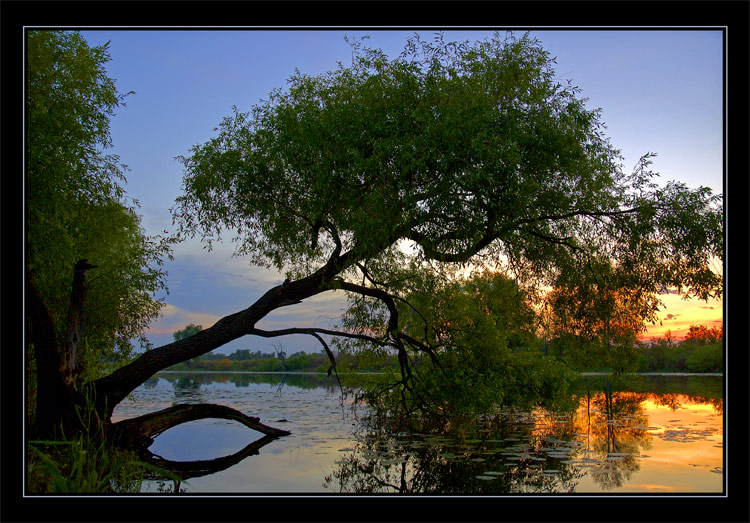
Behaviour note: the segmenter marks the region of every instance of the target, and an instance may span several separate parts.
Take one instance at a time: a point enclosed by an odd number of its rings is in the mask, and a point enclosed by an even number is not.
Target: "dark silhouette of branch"
[[[282,430],[267,426],[260,422],[259,418],[248,416],[238,410],[223,405],[209,404],[180,404],[158,411],[112,424],[110,428],[110,436],[115,442],[133,444],[138,446],[147,447],[153,442],[153,438],[172,427],[195,420],[209,418],[215,418],[233,420],[268,436],[277,437],[289,435],[289,431]]]
[[[145,458],[147,462],[159,468],[173,473],[180,477],[182,480],[209,475],[225,470],[234,465],[242,461],[249,456],[258,455],[261,448],[277,439],[277,437],[271,436],[263,436],[265,437],[251,443],[236,453],[230,455],[208,460],[177,461],[167,460],[149,451],[145,451]],[[157,472],[153,472],[147,475],[152,479],[158,479],[162,476]]]

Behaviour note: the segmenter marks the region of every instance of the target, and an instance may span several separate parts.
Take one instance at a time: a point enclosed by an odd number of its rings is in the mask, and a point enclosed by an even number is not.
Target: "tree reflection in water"
[[[372,425],[343,456],[335,470],[325,478],[324,487],[341,493],[465,494],[574,493],[581,477],[587,474],[604,490],[618,488],[640,469],[639,458],[642,451],[651,448],[648,414],[644,406],[646,399],[655,404],[679,405],[685,396],[631,392],[614,392],[609,388],[577,397],[577,407],[566,411],[553,412],[540,408],[527,412],[504,412],[478,423],[473,431],[455,435],[433,435],[398,433],[392,428]],[[723,404],[722,399],[703,399],[721,413]]]
[[[325,478],[325,486],[335,491],[348,493],[455,494],[527,492],[572,492],[583,472],[561,462],[560,457],[543,458],[538,450],[542,445],[541,439],[532,434],[535,424],[535,418],[528,413],[505,413],[491,421],[485,420],[474,434],[468,433],[460,437],[435,436],[399,433],[396,437],[377,429],[359,437],[356,447],[340,461],[336,470]]]
[[[620,486],[641,468],[638,459],[640,451],[651,447],[651,440],[648,431],[649,419],[642,404],[651,394],[628,392],[614,392],[610,390],[581,400],[586,402],[587,436],[587,449],[592,451],[593,466],[591,472],[594,481],[607,491]]]

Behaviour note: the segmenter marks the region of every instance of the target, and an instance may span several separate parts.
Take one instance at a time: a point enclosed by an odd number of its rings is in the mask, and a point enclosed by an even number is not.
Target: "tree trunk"
[[[95,266],[88,264],[86,260],[79,260],[75,266],[65,341],[62,346],[58,346],[53,318],[29,276],[26,281],[27,311],[30,322],[28,336],[34,347],[35,359],[37,366],[37,398],[35,431],[39,437],[51,437],[56,435],[59,430],[73,429],[80,420],[75,407],[85,408],[85,399],[78,387],[81,371],[80,342],[82,337],[83,319],[86,294],[85,280],[87,271]]]
[[[67,330],[60,361],[60,374],[64,383],[69,387],[77,388],[81,373],[80,343],[82,338],[86,292],[85,280],[88,270],[97,267],[90,264],[84,259],[77,262],[74,271],[73,283],[67,321]]]
[[[40,427],[50,427],[62,424],[67,427],[74,427],[79,408],[94,409],[93,421],[103,422],[108,433],[113,426],[115,437],[122,439],[125,431],[130,432],[131,443],[146,444],[158,421],[161,427],[169,426],[204,417],[229,417],[276,438],[289,433],[260,424],[258,420],[235,411],[231,413],[216,406],[181,408],[111,425],[109,421],[115,406],[136,388],[158,371],[199,356],[255,330],[255,324],[276,308],[297,303],[325,291],[340,288],[340,283],[333,281],[334,276],[353,261],[352,251],[341,255],[339,245],[326,264],[310,276],[272,288],[247,309],[224,317],[211,327],[186,338],[146,352],[129,364],[96,381],[79,386],[80,360],[79,345],[82,333],[86,271],[93,267],[84,260],[78,262],[75,269],[65,346],[57,350],[54,325],[48,310],[31,282],[31,277],[27,278],[31,335],[40,371],[38,376],[41,387],[38,397],[37,418]]]
[[[197,357],[253,331],[256,323],[277,308],[301,302],[302,300],[331,289],[326,267],[305,278],[292,282],[287,282],[271,289],[245,310],[226,316],[212,326],[189,337],[146,352],[129,364],[94,382],[96,393],[97,409],[104,414],[106,419],[110,417],[114,407],[143,382],[159,371],[181,362]]]
[[[32,438],[47,438],[70,437],[84,428],[89,435],[105,436],[118,445],[137,448],[150,460],[169,470],[194,476],[221,470],[258,451],[266,443],[291,433],[265,425],[258,419],[226,406],[206,404],[174,406],[164,410],[113,424],[109,423],[112,411],[121,398],[160,369],[211,350],[242,334],[246,322],[290,301],[289,296],[318,289],[309,283],[273,289],[246,311],[224,318],[211,329],[208,337],[196,336],[145,354],[135,362],[119,371],[120,380],[100,380],[91,384],[80,384],[81,366],[80,344],[82,339],[86,293],[85,280],[87,271],[94,267],[81,259],[75,266],[65,339],[58,346],[54,322],[50,313],[29,274],[26,283],[28,340],[32,342],[37,366],[37,402],[35,423],[29,434]],[[176,425],[203,418],[218,418],[234,420],[266,435],[236,454],[212,460],[174,464],[155,456],[146,450],[155,436]],[[135,374],[129,374],[131,369],[136,369]],[[119,384],[115,388],[107,383]]]
[[[64,382],[60,373],[60,354],[57,348],[55,329],[53,320],[46,306],[31,280],[27,277],[26,288],[26,310],[29,320],[27,327],[27,338],[33,345],[36,368],[37,393],[36,398],[36,415],[34,425],[31,429],[35,437],[47,438],[52,436],[56,428],[62,420],[62,413],[72,408],[73,392]]]

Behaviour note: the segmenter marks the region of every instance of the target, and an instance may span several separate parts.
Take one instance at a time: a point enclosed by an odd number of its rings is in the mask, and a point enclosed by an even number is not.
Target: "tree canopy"
[[[504,259],[517,278],[536,278],[549,284],[581,254],[595,253],[612,260],[641,284],[684,284],[702,297],[716,291],[722,280],[705,267],[709,257],[722,255],[721,205],[708,189],[691,190],[677,182],[661,188],[653,184],[647,155],[630,176],[621,171],[619,152],[607,141],[599,111],[588,109],[576,86],[557,80],[551,56],[529,35],[496,37],[474,45],[410,40],[401,56],[390,60],[382,51],[357,47],[352,65],[315,77],[298,72],[289,79],[289,89],[276,91],[246,114],[237,110],[222,121],[215,138],[194,147],[185,162],[184,193],[173,211],[183,233],[198,234],[210,243],[224,230],[233,231],[238,253],[250,255],[254,262],[287,270],[293,278],[309,274],[338,252],[345,255],[344,270],[362,261],[374,266],[387,259],[398,246],[410,245],[417,260],[456,263]]]
[[[690,189],[681,183],[655,184],[648,152],[629,175],[622,171],[620,152],[608,142],[599,110],[589,108],[577,87],[556,77],[554,60],[538,41],[528,36],[500,35],[475,44],[409,39],[402,54],[391,59],[381,51],[355,44],[352,63],[318,76],[294,73],[286,90],[277,89],[246,113],[237,109],[220,123],[215,138],[193,147],[185,158],[184,192],[171,212],[182,236],[201,236],[209,245],[229,231],[240,255],[248,255],[254,263],[286,271],[288,279],[245,309],[224,317],[212,326],[148,352],[95,383],[111,407],[156,371],[208,352],[244,335],[271,337],[302,333],[316,337],[336,367],[327,339],[348,339],[397,352],[404,386],[414,379],[408,353],[423,353],[434,359],[443,349],[430,336],[416,337],[406,328],[404,308],[420,312],[409,300],[420,295],[419,285],[452,277],[461,266],[484,266],[503,272],[518,288],[535,292],[545,286],[564,289],[581,304],[593,288],[627,295],[642,320],[651,318],[657,304],[652,298],[666,286],[677,286],[700,298],[722,294],[722,277],[711,270],[710,261],[723,253],[721,198],[704,188]],[[268,313],[324,292],[345,290],[352,304],[337,329],[295,328],[267,331],[255,326]],[[80,172],[95,175],[81,187],[108,186],[110,204],[118,194],[112,158],[93,155],[101,162]],[[120,101],[110,82],[90,89],[112,92],[97,111],[108,115]],[[142,267],[161,247],[149,244],[135,265]],[[492,338],[504,338],[509,331],[487,326]],[[84,143],[106,145],[106,131]],[[94,50],[94,63],[103,63],[106,50]],[[55,177],[63,179],[70,171],[62,169]],[[102,79],[100,72],[83,78]]]
[[[723,279],[710,265],[723,254],[723,210],[720,196],[676,182],[657,185],[647,152],[629,175],[623,171],[621,154],[608,142],[599,110],[589,108],[577,87],[556,77],[553,57],[529,34],[498,36],[475,44],[409,39],[402,54],[393,58],[355,43],[352,63],[321,75],[293,74],[286,90],[278,89],[245,113],[237,109],[220,123],[215,138],[194,146],[184,158],[184,191],[171,211],[181,237],[198,236],[209,244],[229,231],[240,255],[247,255],[253,263],[285,271],[288,277],[243,310],[227,315],[205,330],[190,325],[169,344],[147,351],[110,373],[88,382],[99,417],[108,421],[116,404],[156,372],[207,353],[245,335],[272,337],[303,333],[317,338],[336,371],[331,338],[397,354],[401,398],[424,404],[429,391],[438,409],[451,397],[451,383],[482,387],[481,405],[499,401],[494,393],[502,387],[505,401],[518,401],[512,390],[535,390],[551,397],[559,368],[509,354],[530,341],[539,322],[533,306],[543,291],[553,289],[550,303],[563,330],[609,342],[619,340],[614,326],[633,325],[654,318],[660,292],[669,287],[702,299],[723,294]],[[151,294],[162,286],[161,256],[168,255],[170,239],[145,237],[134,209],[124,199],[120,160],[101,151],[109,145],[108,119],[123,101],[102,67],[109,57],[105,47],[89,48],[75,32],[29,32],[28,149],[28,286],[32,298],[31,331],[54,361],[49,325],[64,317],[71,266],[77,266],[73,297],[86,280],[94,307],[87,306],[98,350],[111,352],[155,317],[160,304]],[[328,291],[345,291],[350,303],[338,326],[263,330],[256,325],[270,313]],[[144,442],[148,427],[166,427],[198,417],[227,416],[227,407],[204,405],[188,412],[170,409],[119,425],[135,441]],[[67,419],[72,420],[83,399],[61,381]],[[258,420],[234,411],[230,415],[256,427]],[[457,276],[469,266],[478,272],[472,279]],[[60,411],[51,400],[46,413]]]

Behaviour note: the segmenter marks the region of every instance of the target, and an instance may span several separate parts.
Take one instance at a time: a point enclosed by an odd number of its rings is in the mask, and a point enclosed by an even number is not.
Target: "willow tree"
[[[400,328],[397,304],[406,297],[402,282],[427,264],[452,270],[464,264],[503,260],[509,273],[526,284],[550,283],[576,259],[592,253],[609,258],[640,281],[646,294],[680,281],[700,296],[721,292],[721,278],[707,270],[710,258],[722,252],[721,203],[705,189],[691,190],[679,184],[658,188],[644,169],[625,175],[619,166],[620,154],[605,137],[599,111],[588,108],[577,87],[556,79],[554,61],[535,38],[510,36],[469,44],[409,40],[400,56],[391,59],[381,51],[356,45],[352,63],[315,77],[296,71],[285,90],[276,90],[246,113],[236,109],[220,123],[214,138],[193,147],[184,158],[184,193],[171,211],[182,235],[199,237],[209,245],[230,233],[238,255],[248,257],[255,264],[284,271],[288,279],[269,290],[248,307],[187,338],[156,348],[94,383],[104,416],[136,387],[162,368],[196,357],[244,335],[271,337],[303,333],[317,338],[329,354],[330,337],[368,342],[397,352],[403,387],[416,380],[409,357],[422,352],[439,360],[440,353]],[[268,332],[255,325],[270,312],[326,292],[346,292],[353,309],[366,302],[374,322],[370,326],[353,323],[334,329],[292,327]]]
[[[145,235],[137,211],[137,203],[127,198],[122,187],[126,168],[119,163],[119,157],[106,151],[112,145],[109,121],[129,93],[121,94],[104,68],[110,57],[107,45],[92,47],[75,31],[33,30],[26,34],[26,164],[25,191],[27,354],[26,379],[29,416],[42,428],[60,420],[84,382],[90,382],[131,360],[136,348],[148,347],[142,330],[157,317],[163,303],[153,295],[165,288],[162,261],[170,252],[170,241],[163,237]],[[70,293],[75,274],[75,291]]]

